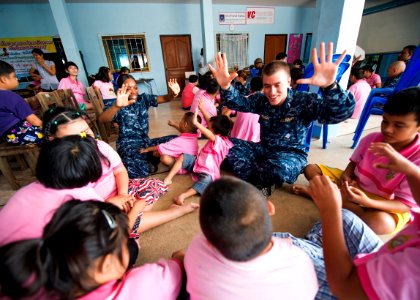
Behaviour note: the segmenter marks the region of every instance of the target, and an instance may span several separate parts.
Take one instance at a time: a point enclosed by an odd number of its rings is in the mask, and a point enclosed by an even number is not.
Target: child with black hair
[[[191,106],[190,111],[194,113],[196,110],[200,101],[201,101],[207,114],[209,117],[217,116],[217,112],[216,101],[215,99],[219,92],[219,85],[216,79],[213,78],[208,81],[204,92],[198,92],[195,96]],[[206,127],[208,127],[205,117],[203,115],[201,110],[199,110],[199,114],[201,118],[201,124]]]
[[[198,131],[197,127],[193,124],[193,120],[194,114],[191,112],[186,112],[181,120],[178,124],[171,120],[168,121],[168,125],[173,127],[181,133],[180,136],[173,139],[167,142],[160,144],[156,146],[151,146],[147,148],[140,149],[140,153],[144,153],[153,152],[153,155],[160,156],[160,160],[164,165],[168,166],[172,166],[177,158],[182,154],[187,154],[191,155],[196,156],[198,152]],[[199,122],[201,123],[201,117],[197,116]],[[180,170],[180,174],[184,174],[184,170]]]
[[[71,89],[82,111],[89,109],[93,109],[93,105],[86,100],[86,92],[83,83],[77,80],[78,72],[78,66],[74,62],[70,61],[65,64],[65,70],[67,74],[68,72],[68,77],[61,79],[57,89],[60,90],[67,89]]]
[[[369,95],[371,91],[371,87],[365,79],[364,76],[364,71],[361,69],[352,68],[349,79],[352,84],[348,89],[354,96],[356,103],[354,111],[351,117],[353,119],[358,119],[362,113],[364,106]]]
[[[184,265],[187,273],[187,289],[192,299],[271,299],[275,298],[290,299],[314,299],[318,289],[318,284],[314,267],[309,257],[299,248],[291,244],[290,240],[272,237],[272,226],[270,215],[274,215],[274,205],[269,201],[252,185],[233,177],[224,177],[215,181],[208,186],[201,197],[199,217],[200,226],[203,233],[196,236],[190,244],[186,252]]]
[[[250,82],[247,81],[248,77],[244,70],[239,70],[237,73],[237,77],[235,77],[234,82],[234,86],[237,90],[238,92],[241,96],[245,96],[249,95],[251,87],[250,86]]]
[[[259,120],[260,116],[257,114],[246,112],[239,112],[238,110],[236,117],[232,130],[230,134],[231,137],[253,142],[260,142],[260,125]],[[263,88],[262,77],[253,77],[250,82],[250,95],[257,93],[261,93]]]
[[[370,65],[366,65],[362,67],[362,68],[364,76],[365,79],[372,89],[375,88],[380,88],[382,87],[382,83],[380,75],[375,73],[373,67]]]
[[[396,174],[391,171],[374,169],[375,156],[367,150],[372,143],[380,142],[389,144],[402,155],[420,167],[420,87],[411,87],[389,97],[384,106],[384,113],[380,132],[370,134],[363,138],[350,158],[350,162],[344,171],[323,165],[309,164],[304,171],[305,176],[308,180],[320,175],[326,175],[341,188],[343,199],[343,207],[353,212],[359,217],[378,234],[387,234],[401,230],[411,220],[410,209],[418,207],[408,186],[407,178],[402,174]],[[300,185],[294,185],[292,190],[296,193],[308,196],[307,187]]]
[[[20,145],[35,143],[40,144],[42,140],[42,121],[34,114],[29,105],[22,97],[11,91],[17,89],[19,83],[13,66],[4,61],[0,61],[0,139],[4,139],[11,144]]]
[[[12,299],[24,298],[29,299],[134,299],[176,299],[180,290],[182,282],[183,260],[183,253],[179,251],[173,253],[170,260],[161,259],[157,262],[138,267],[130,268],[129,251],[127,246],[129,226],[125,214],[113,205],[96,201],[88,201],[70,200],[57,210],[40,235],[33,239],[27,239],[9,244],[0,248],[0,287],[2,296]]]
[[[113,83],[112,84],[113,76],[111,70],[107,67],[103,66],[99,68],[98,72],[95,76],[95,80],[92,86],[95,90],[101,94],[104,101],[104,104],[107,105],[107,103],[111,102],[117,98],[116,94],[115,93]]]
[[[197,194],[202,194],[207,185],[220,177],[220,165],[233,145],[229,140],[228,136],[231,125],[229,118],[223,115],[214,116],[210,118],[206,112],[200,101],[199,107],[194,113],[193,123],[201,132],[204,136],[208,138],[208,141],[200,151],[197,157],[187,154],[180,155],[163,181],[168,185],[172,184],[173,177],[182,169],[192,172],[192,177],[195,182],[192,187],[175,198],[174,202],[179,205],[183,205],[186,198],[193,196]],[[200,109],[207,121],[209,128],[204,127],[198,120],[198,110]]]
[[[149,136],[149,116],[148,111],[150,107],[156,107],[160,104],[173,100],[180,93],[180,88],[175,79],[169,79],[168,86],[171,93],[159,96],[143,93],[139,95],[136,81],[130,74],[123,74],[118,79],[118,84],[119,88],[117,100],[113,102],[107,103],[104,111],[99,118],[99,122],[114,122],[118,123],[119,135],[116,143],[118,152],[127,170],[130,178],[146,177],[151,173],[156,173],[160,159],[148,153],[140,153],[140,149],[167,142],[177,136],[172,135],[151,139]]]
[[[200,90],[198,86],[198,76],[193,74],[191,75],[190,75],[188,79],[188,83],[184,88],[182,92],[181,101],[182,108],[185,110],[190,110],[195,94]]]

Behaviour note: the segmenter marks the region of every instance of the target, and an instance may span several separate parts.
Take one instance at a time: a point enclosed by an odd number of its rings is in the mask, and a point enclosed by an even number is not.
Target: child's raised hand
[[[297,80],[297,84],[308,84],[318,86],[324,88],[330,85],[335,82],[339,64],[340,64],[343,59],[347,51],[344,51],[338,59],[334,62],[332,61],[333,53],[333,44],[331,41],[328,45],[328,51],[327,58],[325,58],[325,44],[323,43],[320,44],[320,53],[319,62],[316,48],[313,48],[312,53],[312,61],[314,68],[314,75],[310,78],[301,79]]]
[[[201,97],[198,101],[198,107],[201,112],[203,112],[204,109],[205,111],[205,108],[202,100]]]
[[[172,120],[168,120],[168,125],[172,127],[176,127],[178,124]]]
[[[382,160],[375,163],[374,164],[375,167],[383,169],[387,169],[391,171],[400,172],[408,174],[410,170],[416,169],[416,166],[409,161],[392,147],[392,146],[386,143],[372,143],[368,150],[378,156],[378,161],[381,157],[385,157],[387,161],[386,162]]]
[[[228,64],[227,60],[226,55],[222,54],[218,52],[215,57],[215,61],[217,68],[216,70],[210,63],[208,66],[214,77],[215,77],[221,88],[225,90],[229,88],[232,80],[236,77],[238,73],[234,72],[230,74],[228,70]]]
[[[117,91],[117,98],[114,105],[118,108],[120,108],[128,106],[136,102],[136,100],[129,100],[129,97],[130,93],[127,89],[127,84],[123,84],[121,88]]]
[[[169,79],[168,86],[171,90],[173,94],[173,97],[176,98],[180,92],[180,87],[176,80],[176,79],[171,78],[173,79]]]
[[[198,111],[198,107],[197,107],[194,112],[194,115],[192,121],[194,125],[197,125],[199,123],[197,119]]]
[[[149,152],[149,148],[142,148],[138,151],[141,153],[145,153]]]
[[[334,212],[341,209],[342,205],[342,198],[339,190],[336,184],[333,183],[330,178],[324,175],[316,176],[311,179],[309,183],[308,192],[312,199],[319,209],[321,214],[330,212]]]

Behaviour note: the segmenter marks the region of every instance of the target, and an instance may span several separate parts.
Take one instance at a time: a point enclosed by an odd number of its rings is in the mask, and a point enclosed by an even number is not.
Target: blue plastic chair
[[[400,91],[409,87],[418,86],[420,83],[420,46],[418,46],[411,59],[408,63],[405,71],[402,75],[398,83],[395,88],[376,88],[372,90],[368,97],[365,104],[354,134],[352,148],[354,149],[357,145],[359,141],[369,117],[373,111],[383,110],[381,108],[387,101],[388,97]]]
[[[350,62],[351,57],[348,53],[343,59],[338,68],[336,79],[337,82],[339,82],[342,76],[350,66]],[[305,142],[305,148],[308,153],[309,150],[313,132],[314,122],[312,122],[308,130]],[[328,141],[328,124],[323,124],[322,127],[323,138],[322,145],[323,149],[326,149]],[[313,76],[314,72],[314,68],[311,62],[305,69],[304,73],[303,78],[309,78]],[[297,88],[298,91],[309,91],[309,85],[305,84],[300,84]],[[334,54],[331,61],[335,62],[339,58],[341,54]],[[320,90],[317,91],[320,93]]]

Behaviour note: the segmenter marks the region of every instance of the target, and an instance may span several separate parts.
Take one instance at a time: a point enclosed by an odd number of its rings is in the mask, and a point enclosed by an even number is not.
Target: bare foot
[[[182,194],[181,194],[178,196],[174,198],[174,203],[181,206],[184,204],[184,201],[186,197],[185,196],[183,192]]]
[[[292,187],[292,191],[294,194],[303,196],[309,198],[311,198],[308,192],[308,187],[300,184],[294,184]]]
[[[170,208],[175,210],[178,212],[179,216],[182,216],[187,214],[193,212],[199,208],[199,204],[197,203],[192,202],[184,205],[172,204]]]
[[[172,180],[171,180],[166,177],[163,181],[165,185],[169,186],[170,185],[172,184]]]

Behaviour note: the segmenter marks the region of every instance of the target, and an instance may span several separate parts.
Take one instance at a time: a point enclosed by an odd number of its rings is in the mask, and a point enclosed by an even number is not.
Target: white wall
[[[368,53],[401,51],[404,46],[413,44],[416,45],[420,44],[420,2],[407,5],[397,8],[388,10],[378,13],[363,16],[358,39],[357,44],[361,47]]]

